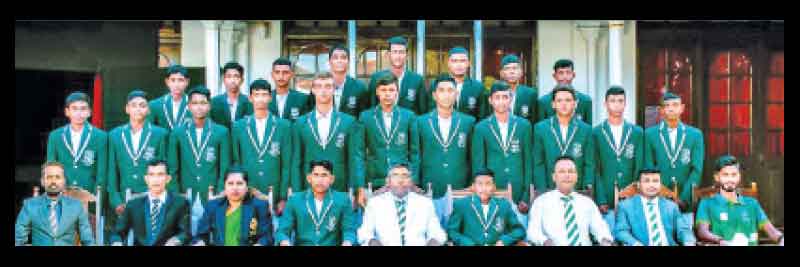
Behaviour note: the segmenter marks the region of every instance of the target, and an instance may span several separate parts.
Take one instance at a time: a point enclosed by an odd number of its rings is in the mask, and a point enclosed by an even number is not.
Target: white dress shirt
[[[483,211],[484,218],[488,218],[488,214],[489,206],[488,204],[481,204],[482,208],[482,213]]]
[[[343,84],[334,86],[336,87],[334,93],[334,107],[336,111],[340,110],[341,103],[341,99],[343,94],[343,90],[344,82]]]
[[[179,120],[178,115],[180,112],[180,107],[181,101],[177,101],[177,102],[173,100],[172,103],[172,112],[173,122],[177,123],[174,125],[177,125],[178,121]]]
[[[509,113],[514,114],[516,97],[515,96],[516,93],[514,89],[514,91],[509,90],[510,96],[510,100]]]
[[[389,113],[383,112],[381,111],[385,128],[385,130],[387,133],[391,133],[392,121],[392,112],[387,112]]]
[[[443,142],[447,142],[449,137],[449,131],[451,126],[452,120],[452,115],[448,118],[446,118],[446,119],[442,117],[437,115],[438,117],[438,121],[440,132],[441,137]]]
[[[677,140],[677,128],[668,128],[668,132],[672,150],[675,150]]]
[[[567,138],[568,131],[569,125],[565,126],[559,124],[560,129],[561,133],[561,142],[564,143],[568,141]]]
[[[139,146],[141,134],[143,131],[143,129],[139,129],[139,131],[135,132],[134,133],[132,129],[131,132],[131,138],[134,152],[135,151],[139,151]]]
[[[504,123],[498,121],[498,125],[500,132],[502,143],[505,144],[507,139],[508,129],[508,122]]]
[[[535,199],[531,211],[532,217],[530,218],[527,233],[527,239],[537,245],[542,246],[548,238],[553,241],[554,245],[561,246],[568,245],[565,218],[564,219],[565,206],[561,197],[564,196],[559,190],[552,190]],[[579,245],[588,246],[592,245],[590,237],[590,231],[596,240],[613,240],[609,227],[602,217],[596,205],[591,199],[576,192],[569,193],[573,198],[572,203],[575,214],[579,235]]]
[[[394,197],[390,191],[369,199],[365,210],[363,222],[357,232],[358,240],[362,245],[368,245],[370,240],[375,239],[379,241],[385,246],[401,246],[401,240],[400,229],[397,216],[397,210]],[[405,234],[405,246],[425,246],[431,238],[442,244],[447,241],[447,236],[440,224],[431,199],[410,191],[407,196]]]
[[[231,122],[235,122],[235,121],[236,115],[235,117],[237,107],[238,105],[238,99],[233,101],[234,102],[230,102],[230,99],[228,99],[228,103],[229,107]]]
[[[616,126],[610,123],[609,122],[609,127],[611,130],[613,141],[614,143],[615,141],[615,146],[618,147],[621,145],[621,141],[623,129],[623,124],[625,123],[621,123],[621,124]]]
[[[82,129],[79,131],[73,131],[71,127],[70,126],[71,138],[72,146],[74,151],[79,151],[80,147],[80,143],[81,139]]]
[[[456,99],[456,109],[460,107],[460,102],[461,94],[463,86],[463,82],[461,83],[456,83],[457,96]]]
[[[656,216],[657,228],[658,233],[659,232],[661,244],[649,244],[652,246],[668,246],[666,231],[664,229],[663,222],[660,213],[659,207],[658,198],[654,198],[652,201],[654,204],[654,212]],[[649,219],[651,215],[648,206],[648,202],[651,201],[644,197],[640,197],[645,216],[646,227],[648,230],[648,236],[652,239],[652,238],[656,232],[651,228]]]
[[[329,131],[330,133],[331,121],[331,116],[333,111],[329,111],[328,113],[324,115],[318,111],[316,113],[317,125],[318,131],[320,135],[319,137],[323,142],[328,139]]]
[[[321,216],[322,208],[323,204],[323,200],[319,200],[315,198],[314,199],[315,203],[316,213],[317,214]]]
[[[255,124],[257,132],[257,136],[259,144],[261,144],[263,141],[265,131],[266,121],[266,117],[261,119],[255,118]]]
[[[289,93],[283,94],[285,95],[276,94],[277,108],[279,117],[283,117],[283,113],[288,97]]]
[[[202,136],[203,128],[196,128],[196,146],[199,147],[203,144],[201,142],[202,140]]]

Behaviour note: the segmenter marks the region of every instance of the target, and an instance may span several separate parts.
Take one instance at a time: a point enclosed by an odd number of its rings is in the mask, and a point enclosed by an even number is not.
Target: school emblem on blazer
[[[150,146],[146,147],[143,156],[142,154],[143,160],[148,161],[152,160],[154,157],[155,152],[153,147]]]
[[[496,218],[494,227],[497,233],[502,233],[504,229],[504,222],[503,218]]]
[[[336,140],[336,147],[339,148],[343,148],[344,146],[345,138],[345,134],[343,133],[339,133]]]
[[[511,141],[511,145],[510,149],[511,153],[519,153],[520,151],[520,143],[519,139],[512,139]]]
[[[398,145],[405,145],[407,141],[406,140],[406,134],[404,133],[398,133],[396,141],[397,146]]]
[[[582,115],[581,114],[577,114],[577,119],[579,120],[583,120],[582,117]]]
[[[83,155],[82,161],[86,166],[90,166],[94,163],[95,159],[94,152],[93,150],[90,150],[86,149]]]
[[[328,219],[327,230],[330,231],[334,231],[336,228],[336,223],[337,221],[335,216],[331,216],[329,220]]]
[[[625,157],[628,159],[633,159],[634,155],[634,145],[632,144],[626,144],[625,149]]]
[[[271,156],[276,157],[279,155],[280,155],[280,143],[278,142],[272,142],[270,148],[269,152]]]
[[[300,113],[298,108],[296,107],[292,107],[290,110],[290,114],[292,118],[292,119],[296,119],[300,114],[298,113]]]
[[[691,158],[691,153],[689,149],[688,148],[684,148],[681,152],[681,161],[683,164],[687,164],[690,162]]]
[[[578,158],[582,156],[582,147],[580,143],[575,143],[577,144],[573,144],[573,152],[572,150],[573,157]]]
[[[528,105],[523,105],[521,108],[521,114],[523,117],[527,117],[529,113],[529,109]]]
[[[214,147],[208,147],[206,151],[206,153],[205,158],[207,162],[211,162],[215,161],[216,158],[215,151]]]
[[[415,99],[415,89],[411,88],[409,88],[407,92],[407,94],[406,98],[408,101],[413,102]]]
[[[458,134],[458,147],[463,148],[465,148],[466,144],[466,134],[462,132]]]
[[[477,101],[476,98],[471,96],[471,97],[468,98],[468,109],[475,109]]]
[[[357,101],[355,96],[351,96],[348,98],[348,102],[347,104],[348,108],[352,108],[351,109],[356,107]]]
[[[251,238],[256,236],[257,232],[257,230],[258,222],[256,218],[252,218],[252,219],[249,224],[249,237]]]

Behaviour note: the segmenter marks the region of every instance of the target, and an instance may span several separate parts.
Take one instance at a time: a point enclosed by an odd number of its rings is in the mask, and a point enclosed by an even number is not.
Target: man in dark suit
[[[174,246],[184,244],[189,240],[189,205],[187,199],[173,192],[167,192],[166,186],[172,178],[168,173],[167,163],[162,160],[155,160],[148,163],[145,179],[148,189],[146,195],[130,200],[114,229],[115,234],[111,237],[112,245],[122,245],[122,236],[127,236],[130,229],[133,229],[134,245],[141,246]]]

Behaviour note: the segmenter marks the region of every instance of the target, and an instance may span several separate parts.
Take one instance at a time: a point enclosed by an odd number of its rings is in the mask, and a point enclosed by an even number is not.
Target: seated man
[[[441,227],[431,199],[410,191],[412,185],[409,166],[403,162],[392,166],[389,170],[386,184],[388,185],[389,191],[373,197],[367,202],[363,223],[357,231],[359,243],[363,245],[378,246],[384,245],[393,246],[436,246],[441,245],[447,240],[447,235]]]
[[[494,181],[494,174],[490,169],[477,170],[473,186],[475,193],[468,197],[463,198],[455,202],[452,214],[448,222],[447,233],[455,245],[464,246],[485,245],[483,246],[494,245],[499,246],[512,245],[525,237],[525,231],[507,199],[493,197],[496,187]]]
[[[612,237],[608,225],[603,219],[597,206],[590,198],[574,191],[575,184],[578,178],[574,160],[569,156],[561,156],[555,160],[554,171],[552,177],[556,185],[556,189],[545,193],[535,199],[532,208],[532,212],[527,231],[527,238],[532,244],[550,246],[554,245],[563,246],[592,246],[589,233],[604,246],[612,245]]]
[[[311,172],[306,176],[310,189],[292,195],[287,202],[284,213],[281,217],[276,237],[281,246],[289,246],[291,233],[295,233],[296,240],[295,245],[335,246],[340,244],[344,246],[350,246],[356,242],[355,212],[353,211],[352,204],[347,193],[338,192],[330,188],[335,178],[333,174],[333,163],[327,160],[315,160],[310,162]]]
[[[147,171],[144,179],[148,189],[147,196],[136,198],[127,203],[122,214],[116,223],[114,234],[111,238],[112,245],[122,245],[122,236],[126,236],[133,228],[134,240],[134,245],[141,246],[175,246],[188,243],[190,239],[189,211],[190,207],[186,198],[172,192],[167,193],[166,186],[171,181],[166,161],[162,160],[155,160],[147,163]]]
[[[672,201],[658,195],[661,190],[660,171],[656,169],[644,169],[639,172],[639,194],[634,196],[619,203],[617,208],[614,233],[616,240],[627,246],[676,246],[678,241],[685,246],[691,246],[695,245],[694,235],[688,223],[681,214],[677,205]]]
[[[758,246],[758,231],[763,230],[767,233],[770,239],[783,246],[783,234],[772,225],[757,200],[753,198],[737,194],[736,189],[741,181],[740,166],[736,158],[730,155],[723,155],[715,163],[714,181],[720,186],[720,191],[712,197],[701,200],[697,209],[696,218],[696,224],[698,231],[698,236],[700,240],[726,246],[730,245],[751,246]]]
[[[33,246],[72,246],[75,241],[75,231],[80,230],[81,245],[94,245],[94,239],[87,212],[83,207],[81,201],[61,195],[65,189],[66,179],[64,175],[64,167],[60,162],[48,161],[42,167],[41,185],[45,188],[46,194],[31,198],[25,200],[16,221],[15,228],[15,246],[25,245],[30,235]]]

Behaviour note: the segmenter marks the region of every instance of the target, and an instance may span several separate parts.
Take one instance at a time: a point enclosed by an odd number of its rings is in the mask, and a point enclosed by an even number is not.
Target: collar
[[[333,110],[330,110],[330,111],[326,113],[322,113],[318,110],[316,110],[316,118],[317,120],[324,119],[330,119],[333,112]]]
[[[166,200],[167,192],[165,191],[160,194],[162,195],[157,196],[153,196],[152,194],[148,192],[148,200],[151,204],[154,199],[159,199],[161,205],[165,204]]]
[[[724,196],[720,193],[719,194],[718,192],[716,197],[719,204],[730,205],[744,205],[743,199],[742,195],[741,195],[737,193],[736,196],[736,202],[731,201]]]
[[[657,208],[659,205],[659,197],[657,196],[652,199],[654,200],[649,200],[648,198],[644,196],[640,196],[641,201],[643,206],[645,207],[652,201]]]

